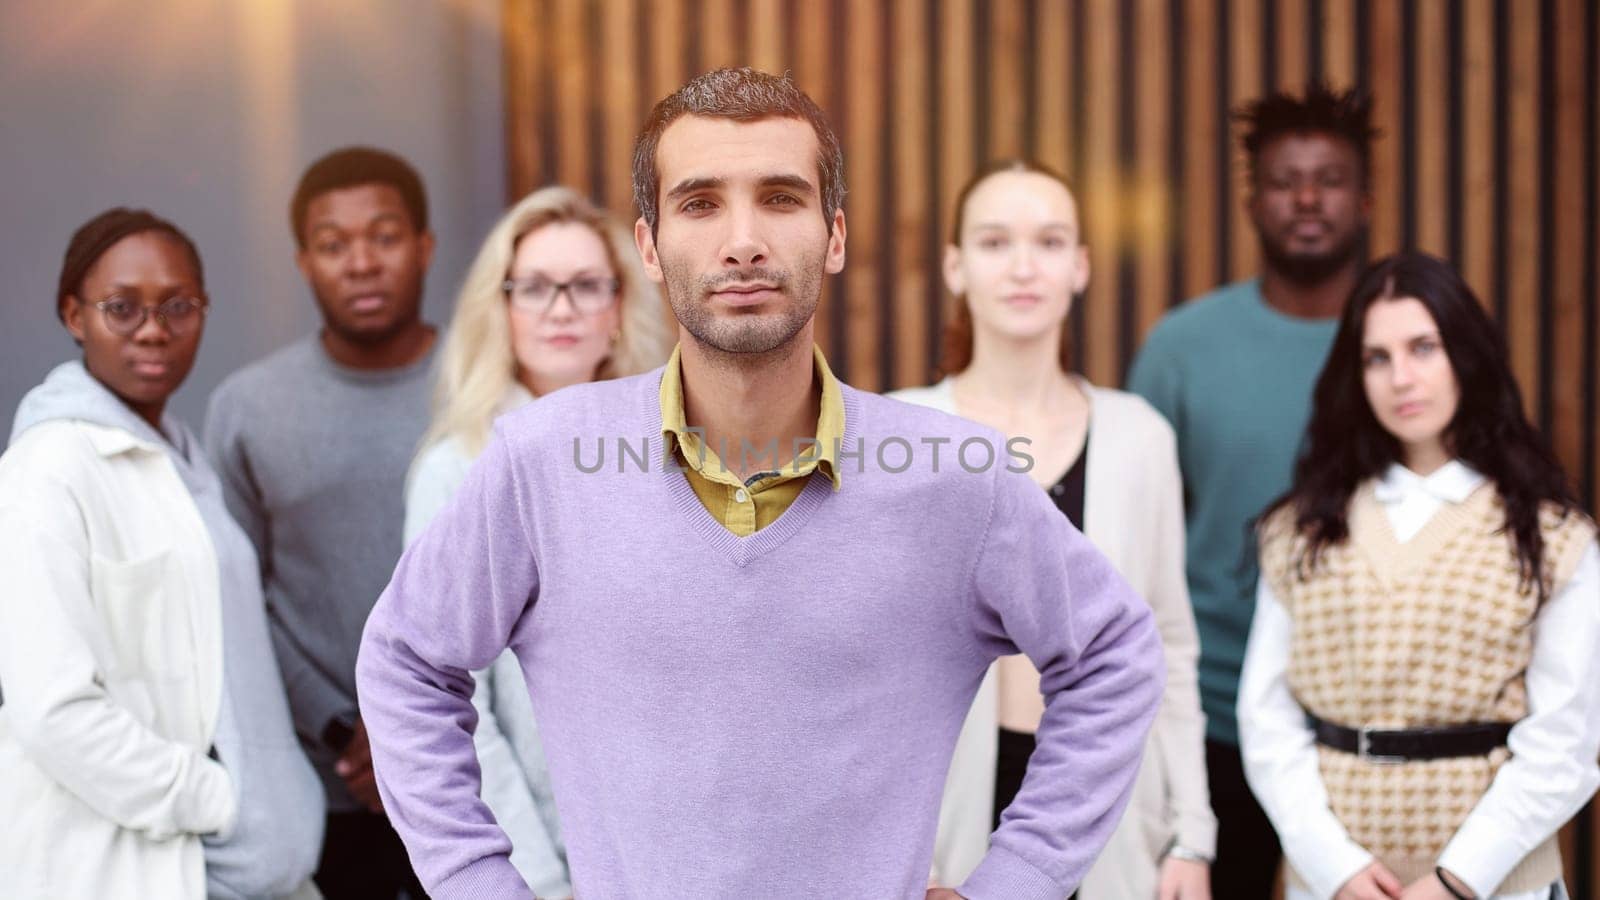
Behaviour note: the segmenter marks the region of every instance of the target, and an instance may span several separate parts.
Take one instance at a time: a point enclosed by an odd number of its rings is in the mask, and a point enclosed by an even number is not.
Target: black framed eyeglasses
[[[508,279],[501,285],[510,302],[517,307],[533,313],[543,313],[552,307],[557,294],[565,292],[575,310],[582,314],[592,314],[606,310],[615,302],[619,284],[616,278],[586,275],[562,282],[540,276]]]
[[[127,298],[114,297],[92,304],[100,311],[109,330],[120,336],[127,337],[137,332],[152,314],[174,336],[181,336],[189,333],[199,324],[207,310],[207,302],[197,298],[178,296],[170,298],[155,306],[148,306]]]

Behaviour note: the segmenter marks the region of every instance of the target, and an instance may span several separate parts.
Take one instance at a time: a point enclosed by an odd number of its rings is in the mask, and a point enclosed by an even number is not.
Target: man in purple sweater
[[[743,69],[706,73],[657,105],[635,150],[636,239],[648,273],[663,284],[680,325],[680,350],[662,371],[565,389],[504,418],[458,495],[405,554],[367,624],[356,675],[384,804],[435,898],[531,897],[509,860],[510,843],[480,799],[470,676],[509,646],[523,663],[547,755],[579,898],[944,898],[1061,900],[1074,889],[1121,815],[1162,685],[1161,648],[1147,606],[1018,468],[1000,435],[968,422],[840,385],[813,344],[813,319],[824,275],[844,266],[843,155],[819,108],[788,80]],[[989,662],[1022,651],[1039,669],[1047,706],[1026,780],[978,869],[956,891],[926,888],[940,795],[956,735]]]

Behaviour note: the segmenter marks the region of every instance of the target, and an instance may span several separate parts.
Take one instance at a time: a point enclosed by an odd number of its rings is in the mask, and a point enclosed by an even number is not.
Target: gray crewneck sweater
[[[212,393],[205,428],[205,445],[221,478],[228,506],[255,545],[260,561],[274,643],[297,732],[324,784],[330,811],[361,810],[333,768],[339,753],[321,740],[330,720],[352,723],[357,715],[354,669],[359,641],[369,611],[389,579],[402,549],[404,479],[429,419],[429,393],[434,351],[412,365],[380,371],[356,370],[334,363],[315,334],[297,341],[231,375]]]
[[[29,427],[49,420],[70,419],[125,430],[141,440],[164,447],[206,526],[218,561],[223,645],[223,689],[214,746],[238,796],[238,819],[229,834],[204,837],[208,897],[224,900],[274,897],[290,893],[310,877],[318,861],[323,831],[323,801],[315,775],[295,739],[268,632],[256,558],[251,544],[225,508],[220,484],[191,431],[171,414],[164,416],[158,433],[76,362],[63,363],[21,401],[14,421],[12,439]]]

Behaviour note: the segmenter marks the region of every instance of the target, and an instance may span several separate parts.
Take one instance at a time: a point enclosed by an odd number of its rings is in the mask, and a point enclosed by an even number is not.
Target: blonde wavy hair
[[[596,377],[601,380],[642,373],[665,363],[674,341],[658,289],[647,279],[630,233],[574,189],[552,185],[529,194],[504,214],[490,231],[463,282],[442,350],[433,403],[434,417],[420,445],[425,448],[454,437],[474,457],[485,446],[494,417],[517,376],[517,362],[513,354],[508,305],[503,287],[520,240],[539,228],[556,223],[577,223],[590,227],[601,239],[618,282],[620,333],[609,356],[601,364]]]

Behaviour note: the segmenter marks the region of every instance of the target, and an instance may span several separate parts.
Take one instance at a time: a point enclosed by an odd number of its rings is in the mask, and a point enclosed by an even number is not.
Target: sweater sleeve
[[[517,659],[509,652],[503,652],[490,667],[473,672],[475,687],[472,700],[478,717],[473,737],[480,768],[481,796],[512,845],[511,862],[535,890],[546,896],[568,896],[571,892],[558,844],[546,822],[522,764],[494,711],[498,691],[526,691]],[[403,538],[407,547],[422,533],[461,486],[471,462],[453,442],[439,442],[424,450],[415,461],[407,486]]]
[[[1163,416],[1175,431],[1182,429],[1182,374],[1177,360],[1168,350],[1167,330],[1162,327],[1165,323],[1158,323],[1136,355],[1129,371],[1126,384],[1127,390],[1142,397]]]
[[[480,797],[481,775],[474,742],[473,670],[485,668],[508,646],[513,629],[537,596],[538,575],[524,502],[527,496],[503,439],[495,437],[460,488],[403,554],[391,581],[375,605],[365,628],[356,671],[362,714],[368,728],[377,780],[388,816],[400,834],[429,895],[442,900],[487,896],[530,899],[533,895],[510,861],[511,844]]]
[[[354,701],[311,660],[302,645],[273,608],[271,522],[253,470],[244,438],[244,424],[249,414],[232,395],[227,382],[211,398],[205,423],[204,446],[221,483],[224,500],[230,513],[252,541],[260,566],[271,638],[297,733],[306,739],[319,742],[329,721],[353,713]]]
[[[1182,489],[1172,430],[1163,427],[1151,475],[1154,484],[1156,519],[1150,525],[1154,563],[1149,600],[1160,632],[1168,676],[1154,730],[1160,738],[1151,742],[1161,756],[1154,762],[1162,767],[1177,845],[1214,856],[1218,823],[1211,808],[1204,759],[1205,718],[1201,708],[1197,674],[1199,642],[1187,586]]]
[[[113,695],[118,689],[131,695],[144,690],[136,675],[116,683],[94,653],[90,632],[108,598],[95,596],[90,571],[94,564],[77,497],[69,484],[22,462],[14,446],[0,470],[0,562],[6,572],[7,588],[0,592],[0,672],[7,729],[37,767],[102,817],[157,841],[230,829],[236,814],[235,791],[227,772],[201,749],[174,741],[154,731]],[[36,455],[57,452],[40,446]]]
[[[1600,551],[1592,541],[1584,552],[1576,574],[1542,607],[1534,623],[1534,649],[1526,674],[1529,713],[1511,728],[1507,743],[1512,757],[1499,769],[1485,794],[1441,853],[1439,864],[1462,879],[1481,897],[1489,896],[1510,871],[1533,849],[1561,828],[1594,794],[1600,780],[1596,759],[1600,751],[1600,662],[1593,649],[1600,643]]]
[[[1028,478],[1000,472],[986,533],[974,570],[973,629],[986,657],[1025,652],[1039,672],[1046,707],[1024,783],[991,839],[990,851],[959,890],[969,900],[1059,898],[1071,893],[1108,840],[1127,803],[1148,731],[1161,697],[1164,669],[1159,638],[1150,610],[1092,544],[1070,524]]]

